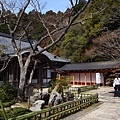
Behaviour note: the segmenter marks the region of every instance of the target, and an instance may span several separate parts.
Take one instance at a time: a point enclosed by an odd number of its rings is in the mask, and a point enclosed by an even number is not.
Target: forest
[[[71,63],[93,62],[98,61],[102,61],[119,59],[120,57],[120,6],[120,2],[117,0],[95,0],[88,9],[87,9],[79,16],[75,22],[71,27],[62,40],[50,48],[48,51],[54,54],[71,60]],[[29,13],[24,13],[24,16],[22,17],[21,26],[25,26],[27,24],[31,21],[33,21],[33,25],[32,23],[29,30],[29,38],[32,40],[38,40],[47,33],[46,30],[43,25],[38,18],[37,14],[38,14],[36,10],[32,9]],[[41,15],[50,31],[61,26],[65,26],[67,24],[69,16],[71,13],[71,9],[68,8],[64,13],[60,12],[56,13],[51,10],[46,12],[45,14],[39,13]],[[6,24],[4,24],[0,26],[0,32],[9,34],[8,29]],[[81,0],[80,3],[75,6],[75,10],[77,10],[81,9],[83,7],[86,2],[85,0]],[[49,38],[46,38],[46,40],[40,43],[40,46],[44,47],[45,46],[50,42]],[[15,19],[16,19],[19,14],[18,12],[18,15],[14,14],[10,11],[6,11],[11,14],[10,18]],[[62,33],[62,30],[53,36],[53,39],[56,39],[58,35]],[[18,37],[21,32],[21,28],[18,32]],[[75,15],[75,11],[71,14]],[[10,23],[14,25],[13,21]]]

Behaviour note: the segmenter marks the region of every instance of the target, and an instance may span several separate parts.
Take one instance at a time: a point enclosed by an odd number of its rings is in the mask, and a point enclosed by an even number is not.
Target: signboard
[[[101,83],[101,77],[100,73],[96,73],[96,83],[99,84]]]

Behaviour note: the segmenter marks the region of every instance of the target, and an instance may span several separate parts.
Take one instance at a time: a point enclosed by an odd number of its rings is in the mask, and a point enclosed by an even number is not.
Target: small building
[[[119,68],[120,68],[120,61],[104,61],[102,62],[97,62],[85,63],[71,64],[67,64],[61,68],[60,69],[60,75],[66,75],[71,77],[72,79],[71,84],[74,86],[79,85],[77,86],[82,85],[88,85],[97,84],[99,83],[104,86],[106,84],[105,75],[106,72],[110,72]]]
[[[26,85],[28,81],[28,77],[30,73],[33,66],[33,62],[36,57],[39,61],[35,70],[33,77],[32,82],[34,85],[38,85],[42,84],[43,85],[47,85],[51,80],[56,78],[57,72],[57,70],[66,64],[70,63],[70,60],[62,58],[58,56],[52,54],[46,51],[45,51],[40,54],[35,55],[35,56],[31,62],[29,67],[28,70],[26,78]],[[0,72],[0,86],[1,86],[3,82],[7,81],[11,83],[12,85],[17,86],[18,86],[19,81],[20,71],[17,57],[15,53],[11,43],[11,39],[9,35],[1,33],[0,34],[0,50],[2,53],[0,59],[0,69],[2,69],[3,65],[8,62],[9,58],[11,57],[10,61],[9,62],[4,71]],[[21,41],[21,46],[22,50],[21,52],[23,56],[23,60],[26,60],[26,58],[30,52],[30,45],[26,40],[22,40],[24,41]],[[42,49],[39,45],[37,49],[38,51]],[[34,44],[34,41],[31,41],[31,44]],[[17,38],[16,37],[16,42],[18,42]]]

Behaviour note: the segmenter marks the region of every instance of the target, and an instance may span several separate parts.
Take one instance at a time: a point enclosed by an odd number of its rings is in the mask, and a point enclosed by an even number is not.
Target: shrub
[[[72,79],[70,78],[72,77],[65,76],[61,76],[61,79],[59,80],[52,80],[50,83],[51,88],[50,86],[49,91],[49,92],[53,91],[51,90],[54,89],[55,85],[56,86],[59,82],[61,86],[69,86]]]
[[[14,104],[15,104],[15,100],[14,99],[8,102],[3,103],[4,108],[5,107],[9,107]],[[1,107],[1,106],[0,105],[0,107]]]
[[[6,102],[10,100],[13,100],[17,95],[17,88],[14,87],[9,84],[11,83],[5,82],[0,88],[0,98],[2,102]]]
[[[31,112],[31,111],[25,108],[19,107],[15,107],[17,108],[10,108],[10,109],[6,111],[7,118],[14,118],[21,115],[26,114]],[[2,111],[0,109],[0,120],[4,120],[4,116]]]
[[[6,113],[8,118],[13,118],[21,115],[26,114],[31,112],[31,110],[25,108],[19,107],[15,107],[17,108],[10,108]]]
[[[4,90],[0,88],[0,99],[2,102],[6,100],[6,94]]]
[[[0,120],[4,120],[3,112],[0,110]]]

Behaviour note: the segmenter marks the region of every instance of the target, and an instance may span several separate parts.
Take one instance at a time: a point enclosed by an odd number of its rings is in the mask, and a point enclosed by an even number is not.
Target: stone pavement
[[[99,100],[100,102],[99,101],[98,105],[90,107],[82,111],[78,112],[63,119],[64,120],[120,120],[120,97],[113,97],[114,95],[114,91],[113,87],[101,87],[101,88],[94,90],[92,90],[86,93],[98,93]]]

